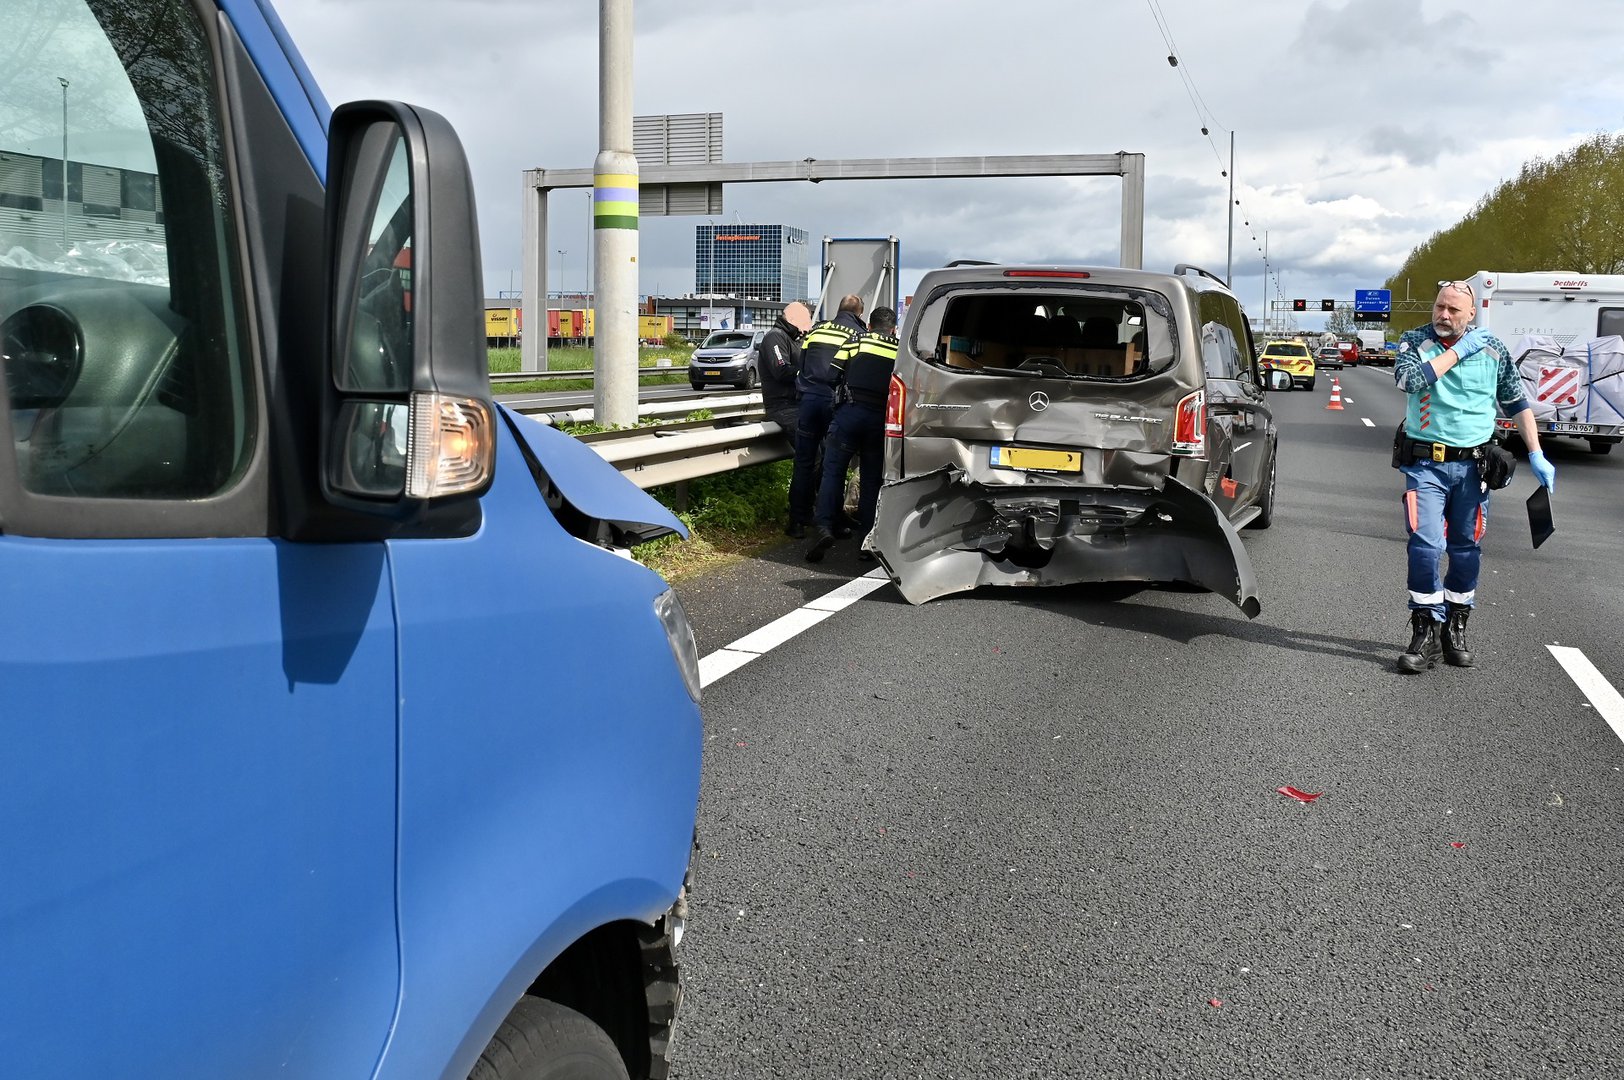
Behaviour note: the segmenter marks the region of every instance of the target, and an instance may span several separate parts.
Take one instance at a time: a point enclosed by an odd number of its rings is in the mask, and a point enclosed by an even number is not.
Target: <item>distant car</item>
[[[1316,367],[1341,370],[1345,367],[1344,357],[1340,349],[1335,345],[1321,347],[1316,354],[1315,361]]]
[[[741,389],[752,389],[758,385],[759,378],[755,360],[759,343],[765,334],[766,329],[754,330],[748,329],[713,331],[691,355],[689,367],[690,385],[697,391],[712,383],[728,385]]]
[[[1272,341],[1266,345],[1260,358],[1260,363],[1275,369],[1287,371],[1292,377],[1294,385],[1299,385],[1311,391],[1315,386],[1315,360],[1313,354],[1305,343],[1300,340]]]

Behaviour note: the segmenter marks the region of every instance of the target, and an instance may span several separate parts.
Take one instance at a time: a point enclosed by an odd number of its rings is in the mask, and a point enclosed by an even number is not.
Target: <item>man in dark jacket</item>
[[[804,304],[796,300],[786,306],[758,345],[757,364],[766,418],[778,424],[793,448],[796,442],[800,396],[797,384],[802,362],[801,338],[811,325],[811,313]],[[805,527],[791,515],[785,527],[785,534],[798,538],[805,536]]]
[[[758,345],[757,362],[764,408],[768,419],[777,422],[793,446],[798,422],[799,392],[796,385],[802,362],[800,340],[811,324],[810,313],[804,304],[795,301],[788,303]]]
[[[868,329],[862,321],[863,302],[856,295],[846,295],[841,299],[836,317],[814,325],[802,341],[802,365],[797,384],[800,394],[794,465],[789,494],[790,536],[802,536],[806,526],[812,523],[819,483],[819,465],[823,443],[833,414],[834,390],[838,375],[833,363],[836,352],[851,339]],[[849,534],[849,527],[842,524],[835,534]]]
[[[844,498],[847,469],[854,455],[859,458],[859,496],[856,526],[865,534],[872,529],[884,462],[884,426],[888,395],[899,344],[896,335],[896,312],[883,306],[872,313],[870,330],[849,340],[837,353],[833,363],[838,379],[837,402],[826,442],[824,469],[816,507],[816,524],[805,558],[817,563],[835,540]]]

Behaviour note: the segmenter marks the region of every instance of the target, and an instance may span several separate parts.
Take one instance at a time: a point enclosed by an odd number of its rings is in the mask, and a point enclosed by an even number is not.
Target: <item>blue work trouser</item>
[[[1486,527],[1489,496],[1482,483],[1476,460],[1439,462],[1422,460],[1400,467],[1407,480],[1403,501],[1408,539],[1408,605],[1411,610],[1430,610],[1439,621],[1444,620],[1447,603],[1473,607],[1480,570],[1480,541]],[[1440,578],[1440,565],[1445,551],[1449,556],[1447,574]]]
[[[799,405],[797,428],[794,439],[795,455],[789,493],[789,518],[796,524],[810,524],[813,520],[820,479],[819,464],[825,437],[829,429],[834,405],[832,388],[804,389]]]
[[[865,535],[872,529],[884,460],[884,405],[850,402],[837,407],[829,430],[825,448],[823,476],[817,501],[816,524],[832,530],[840,517],[843,506],[846,472],[854,455],[859,459],[859,499],[857,513],[858,536]]]

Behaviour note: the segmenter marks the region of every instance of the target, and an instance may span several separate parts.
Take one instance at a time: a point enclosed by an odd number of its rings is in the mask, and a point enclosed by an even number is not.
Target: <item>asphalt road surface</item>
[[[866,570],[846,541],[814,568],[794,545],[680,588],[707,660],[705,773],[675,1075],[682,1077],[1602,1077],[1624,1073],[1624,899],[1624,745],[1607,720],[1624,676],[1622,452],[1594,456],[1581,441],[1554,442],[1556,536],[1534,552],[1521,502],[1535,486],[1526,462],[1491,507],[1478,609],[1469,631],[1478,666],[1401,676],[1392,663],[1408,638],[1399,476],[1387,462],[1402,403],[1386,368],[1340,372],[1345,409],[1326,410],[1330,388],[1270,395],[1283,426],[1277,524],[1246,536],[1264,607],[1254,622],[1213,594],[1153,590],[1110,604],[1079,589],[983,590],[914,607],[874,580],[818,600]],[[1558,657],[1596,674],[1588,695]],[[1307,803],[1276,793],[1281,786],[1320,796]]]

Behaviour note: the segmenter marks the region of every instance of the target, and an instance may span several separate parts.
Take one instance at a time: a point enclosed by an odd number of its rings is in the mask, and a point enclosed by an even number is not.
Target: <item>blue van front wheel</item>
[[[585,1015],[552,1001],[527,995],[514,1006],[470,1073],[469,1080],[629,1080],[628,1070],[617,1048],[606,1032]]]

